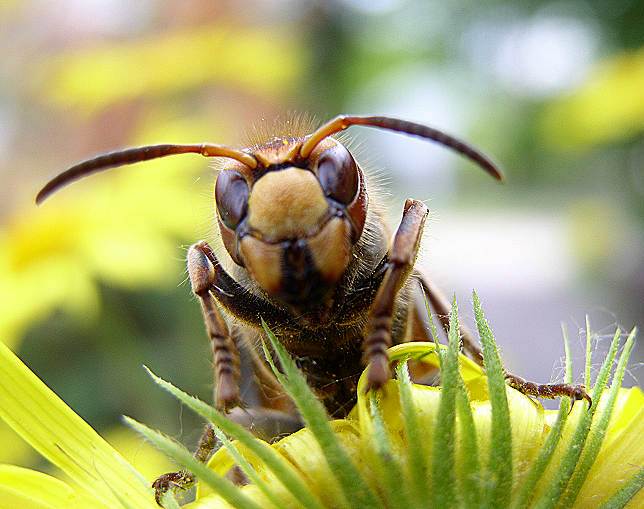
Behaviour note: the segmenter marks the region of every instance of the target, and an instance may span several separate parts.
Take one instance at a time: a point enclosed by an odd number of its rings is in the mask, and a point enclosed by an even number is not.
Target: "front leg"
[[[217,277],[217,271],[223,272],[209,245],[205,242],[200,242],[188,248],[187,265],[192,290],[199,299],[206,328],[212,346],[215,370],[215,406],[220,410],[226,411],[239,404],[239,354],[223,317],[217,308],[212,292],[218,290],[215,284]],[[153,482],[157,504],[161,505],[163,495],[170,489],[187,489],[194,484],[195,479],[192,473],[183,470],[162,475]],[[211,427],[207,426],[198,444],[195,456],[198,460],[205,463],[217,444]]]
[[[209,245],[202,241],[189,248],[187,266],[192,289],[194,293],[199,299],[206,328],[212,346],[215,371],[215,405],[217,409],[226,411],[239,404],[239,353],[223,317],[218,309],[212,292],[216,276],[216,270],[222,270]]]
[[[398,292],[408,278],[416,258],[425,221],[429,211],[427,207],[420,201],[408,199],[405,204],[403,215],[400,225],[394,237],[388,258],[388,265],[382,282],[377,293],[370,312],[364,344],[364,359],[368,365],[367,384],[368,389],[378,389],[390,379],[391,375],[387,353],[388,348],[392,341],[391,335],[394,307]]]

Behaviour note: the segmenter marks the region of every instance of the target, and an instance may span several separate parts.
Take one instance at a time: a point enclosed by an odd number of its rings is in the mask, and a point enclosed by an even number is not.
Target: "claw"
[[[367,382],[366,392],[372,389],[377,390],[381,388],[391,377],[391,373],[387,356],[385,355],[379,355],[374,357],[369,364]]]
[[[592,400],[590,396],[586,391],[585,386],[581,385],[575,387],[571,399],[571,404],[570,409],[568,415],[571,413],[573,408],[576,401],[585,400],[588,402],[588,411],[592,406]]]
[[[165,494],[172,489],[178,488],[184,490],[189,488],[194,481],[194,476],[188,472],[184,471],[169,473],[162,475],[153,482],[152,486],[155,491],[155,499],[158,505],[162,508],[162,499]]]
[[[576,400],[576,398],[571,398],[570,403],[570,408],[568,413],[568,417],[571,414]]]
[[[574,395],[576,400],[580,400],[585,399],[588,403],[588,409],[589,411],[592,406],[592,400],[589,394],[588,394],[584,385],[580,385],[575,388],[575,393]]]

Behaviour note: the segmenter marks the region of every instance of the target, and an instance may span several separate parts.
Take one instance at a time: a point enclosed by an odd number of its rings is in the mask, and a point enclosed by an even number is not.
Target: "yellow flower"
[[[301,70],[307,68],[308,56],[297,40],[297,34],[285,27],[246,27],[217,20],[216,24],[173,31],[119,44],[100,45],[86,49],[69,51],[45,65],[45,81],[51,85],[42,92],[55,105],[72,106],[89,114],[117,102],[138,97],[149,99],[165,98],[208,84],[216,84],[250,92],[261,97],[274,98],[292,91]],[[129,80],[121,80],[121,76],[128,76]]]
[[[364,391],[365,375],[359,381],[357,406],[347,419],[331,421],[288,355],[268,329],[267,334],[284,372],[274,372],[297,406],[307,427],[273,444],[266,444],[213,408],[154,376],[155,381],[213,424],[222,446],[206,466],[198,463],[189,451],[165,436],[129,419],[130,424],[151,442],[200,479],[196,500],[181,506],[185,509],[244,508],[443,507],[641,507],[644,502],[644,446],[644,396],[638,388],[620,388],[635,336],[634,330],[626,340],[610,386],[607,382],[619,349],[620,331],[616,333],[592,391],[594,406],[576,404],[571,412],[566,398],[558,411],[545,411],[541,404],[507,386],[494,340],[475,296],[475,312],[486,359],[486,372],[458,352],[458,334],[450,333],[449,346],[437,348],[434,343],[410,343],[390,348],[389,357],[396,367],[396,377],[377,393]],[[0,466],[0,508],[155,507],[150,485],[142,476],[26,368],[6,347],[0,344],[0,416],[41,454],[67,474],[68,481],[10,465]],[[441,387],[430,387],[411,384],[407,364],[411,359],[441,370]],[[224,476],[237,464],[251,482],[237,487]],[[455,310],[451,318],[452,332],[459,329]],[[172,495],[166,498],[167,507],[179,507]],[[568,352],[566,380],[573,378]]]
[[[603,144],[634,137],[644,129],[644,97],[641,92],[644,87],[644,48],[640,48],[617,54],[599,63],[586,81],[576,91],[557,100],[547,106],[539,126],[544,141],[554,147],[564,149],[587,149]]]
[[[620,390],[601,449],[573,507],[598,507],[605,502],[644,466],[644,448],[640,442],[644,432],[644,396],[639,388]],[[507,386],[512,434],[512,462],[514,466],[511,502],[516,504],[518,495],[540,449],[555,423],[558,411],[546,411],[541,404]],[[272,446],[294,464],[324,507],[340,507],[344,505],[342,493],[328,467],[312,432],[308,428],[281,440]],[[378,461],[375,441],[381,438],[374,432],[368,397],[359,393],[359,416],[349,420],[333,421],[334,432],[371,486],[378,491],[377,476],[373,465]],[[487,388],[487,380],[467,358],[461,356],[461,373],[471,397],[471,406],[476,435],[479,458],[488,458],[492,444],[490,431],[492,410]],[[391,446],[392,460],[400,463],[410,483],[412,465],[400,397],[400,381],[390,381],[378,403]],[[411,395],[418,418],[418,425],[424,453],[431,459],[433,441],[432,432],[440,401],[441,388],[411,384]],[[576,405],[567,421],[557,453],[552,459],[553,465],[539,484],[545,487],[556,473],[561,454],[569,447],[573,432],[582,414],[588,410],[584,406]],[[238,446],[260,475],[289,507],[297,507],[296,503],[289,503],[289,492],[260,461],[244,448]],[[422,360],[438,367],[439,363],[433,344],[414,343],[395,347],[391,352],[393,359],[428,354]],[[191,509],[231,508],[223,498],[212,494],[212,490],[201,488],[197,501],[187,506]],[[457,415],[455,448],[457,480],[455,485],[461,488],[465,460],[460,415]],[[224,475],[235,463],[227,449],[222,448],[211,459],[210,468]],[[273,507],[256,485],[250,484],[240,489],[262,507]],[[475,478],[484,486],[488,467],[483,461]],[[627,507],[641,507],[644,502],[644,492],[640,491]],[[432,481],[429,473],[427,481],[428,507],[432,507],[430,488]],[[515,507],[538,506],[539,496],[538,492],[529,504]],[[596,414],[601,415],[605,410],[607,399],[603,398]],[[469,507],[462,499],[460,507]]]
[[[566,397],[557,411],[546,411],[540,403],[505,385],[504,376],[494,339],[475,296],[475,311],[486,358],[486,375],[480,367],[458,353],[458,336],[450,333],[450,345],[437,350],[433,343],[411,343],[390,348],[390,359],[397,364],[397,380],[390,381],[379,394],[364,393],[364,374],[358,386],[358,405],[346,420],[328,422],[325,412],[306,385],[305,380],[271,332],[266,330],[284,372],[274,371],[297,406],[308,427],[271,445],[252,438],[203,402],[198,401],[156,377],[158,383],[212,423],[224,445],[209,462],[210,472],[216,474],[218,486],[201,479],[196,501],[186,506],[191,509],[243,507],[518,507],[640,507],[644,502],[644,447],[641,441],[644,431],[644,397],[639,388],[620,389],[635,336],[634,330],[626,341],[609,388],[608,379],[616,357],[621,334],[617,331],[593,389],[594,406],[576,404],[571,412]],[[430,387],[411,384],[406,364],[409,359],[430,364],[442,372],[442,387]],[[242,487],[234,487],[222,477],[237,463],[252,482]],[[132,425],[162,448],[168,440],[140,425]],[[312,499],[305,504],[297,494],[303,486]],[[566,378],[570,382],[573,370],[568,355]],[[452,316],[452,330],[458,330],[455,310]],[[293,479],[278,470],[286,465]]]

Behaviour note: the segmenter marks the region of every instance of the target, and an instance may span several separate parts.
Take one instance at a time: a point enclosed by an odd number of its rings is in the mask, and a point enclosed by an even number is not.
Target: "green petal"
[[[448,347],[447,352],[442,351],[441,362],[441,383],[442,387],[440,401],[434,424],[434,453],[432,459],[432,477],[435,488],[439,478],[442,482],[441,488],[432,490],[434,507],[452,507],[457,505],[456,476],[455,468],[456,446],[456,401],[459,388],[458,355],[460,344],[457,303],[454,297],[449,320]]]
[[[507,386],[506,393],[510,416],[510,426],[512,439],[512,463],[514,467],[514,481],[512,486],[513,492],[519,489],[521,481],[529,468],[543,442],[545,425],[543,407],[526,396]],[[472,405],[473,409],[473,415],[477,433],[477,441],[480,458],[485,462],[491,455],[493,446],[492,439],[492,406],[490,401],[474,401]]]
[[[236,507],[228,503],[222,496],[214,494],[198,499],[193,502],[181,506],[181,509],[239,509]],[[239,488],[239,491],[247,498],[259,504],[264,508],[271,507],[265,496],[258,487],[252,484],[248,484]]]
[[[372,447],[368,447],[362,450],[369,453],[368,460],[375,475],[375,479],[385,500],[385,506],[394,509],[408,509],[411,505],[409,497],[411,491],[408,481],[403,472],[402,463],[403,458],[398,454],[394,453],[384,421],[379,403],[379,397],[374,390],[369,393],[370,400],[371,419],[374,431],[371,442]]]
[[[606,398],[598,401],[598,409],[601,410],[592,424],[592,427],[585,443],[582,454],[579,459],[573,475],[567,485],[566,490],[561,500],[561,506],[572,506],[577,498],[582,487],[587,478],[588,474],[596,459],[603,442],[623,379],[629,358],[633,348],[636,332],[634,328],[626,341],[613,377],[612,383]]]
[[[534,489],[550,462],[559,442],[564,427],[567,419],[570,406],[570,398],[563,398],[557,411],[550,412],[553,416],[552,422],[545,425],[546,431],[546,435],[538,454],[529,469],[522,477],[522,481],[518,487],[518,492],[513,501],[513,508],[522,508],[528,506],[531,499],[534,494]],[[572,359],[570,353],[570,346],[566,327],[562,327],[564,340],[565,358],[565,383],[572,384],[573,372]],[[549,412],[542,412],[544,414],[544,421],[547,421]]]
[[[341,507],[345,502],[342,488],[327,461],[318,441],[311,429],[305,428],[281,440],[272,446],[286,457],[304,476],[310,489],[322,502],[325,507]],[[369,470],[360,455],[360,439],[358,431],[352,423],[346,420],[336,420],[329,423],[337,441],[354,463],[359,474]]]
[[[207,483],[230,504],[241,509],[260,509],[267,506],[247,496],[235,485],[229,480],[213,472],[205,465],[196,459],[190,451],[170,438],[128,417],[124,417],[125,422],[149,441],[156,447],[199,478],[201,482]]]
[[[535,489],[536,506],[540,509],[550,509],[556,507],[577,465],[590,429],[592,420],[595,413],[608,379],[610,370],[615,358],[621,333],[618,328],[613,337],[609,351],[601,366],[592,394],[593,404],[589,410],[586,405],[576,405],[566,421],[561,438],[546,471]]]
[[[211,457],[207,464],[210,470],[221,476],[225,476],[231,468],[235,466],[236,462],[229,449],[225,447],[220,447]],[[241,443],[233,439],[232,443],[237,450],[254,468],[259,469],[263,467],[263,463],[250,451]],[[196,495],[196,499],[205,498],[216,493],[209,485],[197,481]],[[262,441],[258,437],[257,441]]]
[[[627,507],[634,509],[644,506],[644,493],[641,488],[644,488],[644,467],[640,467],[638,471],[628,482],[624,483],[620,489],[605,503],[601,507],[601,509],[620,509]]]
[[[130,465],[80,417],[76,414],[20,361],[4,344],[0,343],[0,417],[39,453],[62,470],[90,496],[94,497],[96,506],[120,507],[118,496],[139,508],[157,509],[151,492],[135,469]]]
[[[235,423],[209,405],[198,399],[191,396],[158,377],[148,370],[149,374],[157,384],[179,399],[183,403],[208,421],[228,436],[237,440],[234,444],[239,453],[255,468],[263,471],[267,481],[273,484],[275,489],[283,487],[289,491],[288,497],[297,499],[298,503],[312,509],[321,509],[321,504],[309,491],[297,469],[271,446],[253,436],[249,430]],[[210,461],[209,466],[223,476],[233,465],[233,460],[228,451],[220,449]],[[198,483],[197,497],[202,496],[207,493],[205,483]]]
[[[371,486],[369,486],[351,457],[339,442],[328,421],[328,416],[324,407],[308,385],[305,377],[299,370],[283,346],[277,339],[263,320],[262,325],[279,360],[283,373],[276,366],[266,344],[262,343],[265,356],[278,380],[296,405],[306,425],[313,433],[331,469],[332,476],[336,478],[344,493],[346,499],[350,504],[365,507],[380,507],[380,503]]]
[[[514,473],[512,453],[512,433],[507,386],[505,382],[504,371],[492,331],[483,313],[478,295],[473,291],[474,311],[478,330],[483,349],[484,365],[487,377],[490,396],[491,414],[491,427],[490,431],[491,443],[487,465],[487,473],[489,485],[484,505],[495,507],[507,505],[511,494],[513,473]]]
[[[229,452],[250,482],[258,487],[266,499],[277,509],[287,509],[289,506],[294,507],[304,507],[290,497],[288,492],[278,481],[277,483],[274,475],[264,475],[264,470],[261,465],[257,466],[251,464],[240,451],[234,443],[218,428],[214,427],[214,432],[217,438]]]
[[[407,443],[408,451],[407,468],[409,477],[411,481],[411,489],[414,506],[421,508],[430,497],[428,478],[429,474],[428,459],[425,444],[421,438],[421,429],[413,399],[412,386],[406,361],[398,363],[396,371],[399,388],[399,401],[401,409],[401,414],[404,424],[404,431]]]

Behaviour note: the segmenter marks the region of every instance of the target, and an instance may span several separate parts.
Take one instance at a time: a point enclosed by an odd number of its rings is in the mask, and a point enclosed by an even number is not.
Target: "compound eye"
[[[339,143],[336,146],[322,153],[319,159],[318,166],[318,178],[323,189],[326,195],[344,205],[348,205],[355,199],[358,189],[358,173],[355,161],[352,156],[346,148]]]
[[[215,197],[219,215],[223,223],[229,228],[234,230],[244,218],[246,214],[248,206],[249,189],[245,179],[238,172],[230,170],[223,170],[218,176],[215,187]]]

